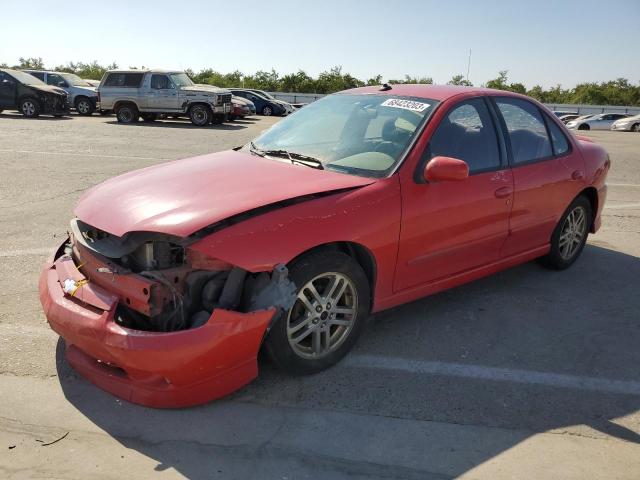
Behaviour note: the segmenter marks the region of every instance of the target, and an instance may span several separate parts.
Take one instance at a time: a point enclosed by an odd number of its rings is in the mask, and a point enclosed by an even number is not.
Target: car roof
[[[486,88],[449,85],[413,84],[393,84],[389,90],[381,90],[381,86],[372,86],[362,87],[346,90],[338,93],[347,94],[375,94],[393,96],[405,96],[429,99],[440,101],[459,95],[471,93],[519,97],[526,98],[525,96],[511,92]]]
[[[184,71],[178,70],[156,69],[117,69],[113,70],[109,70],[105,73],[155,73],[164,74],[181,73],[185,73]]]

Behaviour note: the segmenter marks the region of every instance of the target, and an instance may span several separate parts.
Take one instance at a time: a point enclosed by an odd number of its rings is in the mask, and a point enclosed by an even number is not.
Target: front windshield
[[[45,83],[32,75],[24,72],[18,71],[11,71],[7,73],[19,82],[26,85],[46,85]]]
[[[333,94],[308,105],[276,124],[245,148],[268,157],[270,152],[278,153],[277,160],[286,161],[289,155],[310,157],[321,162],[323,168],[370,177],[384,177],[391,171],[409,145],[418,128],[433,109],[437,102],[429,99],[369,94]]]
[[[268,92],[262,91],[257,91],[254,93],[257,93],[262,96],[267,98],[268,99],[275,100],[275,97],[274,97],[270,94]]]
[[[172,73],[174,74],[170,74],[171,79],[175,85],[179,87],[190,86],[194,85],[194,84],[188,76],[184,73]]]
[[[69,84],[73,86],[86,87],[90,87],[91,85],[86,81],[75,74],[66,73],[62,73],[61,75]]]

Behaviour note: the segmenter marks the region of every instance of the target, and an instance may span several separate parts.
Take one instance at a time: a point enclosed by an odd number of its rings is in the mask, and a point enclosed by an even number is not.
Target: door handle
[[[584,174],[582,171],[578,170],[577,170],[572,173],[572,179],[575,180],[581,180],[584,178]]]
[[[512,193],[512,188],[510,187],[505,186],[495,190],[494,194],[496,198],[504,198],[509,197]]]

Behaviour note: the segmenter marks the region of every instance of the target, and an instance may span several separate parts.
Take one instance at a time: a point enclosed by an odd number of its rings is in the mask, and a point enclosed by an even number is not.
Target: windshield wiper
[[[281,149],[265,150],[259,149],[252,141],[250,144],[250,151],[255,154],[263,157],[268,155],[273,156],[283,156],[289,159],[292,164],[298,164],[318,169],[325,169],[321,161],[313,157],[306,155]]]

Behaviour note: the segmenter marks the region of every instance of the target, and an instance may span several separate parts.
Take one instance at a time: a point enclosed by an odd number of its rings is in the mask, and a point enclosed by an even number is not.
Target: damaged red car
[[[66,358],[80,373],[100,387],[131,402],[158,407],[190,406],[227,395],[258,376],[257,354],[263,348],[278,367],[296,374],[315,373],[336,363],[354,346],[368,315],[536,258],[553,269],[566,269],[579,257],[589,233],[598,230],[606,192],[605,178],[610,164],[607,152],[588,139],[574,136],[543,106],[527,97],[502,91],[448,86],[387,85],[350,90],[322,98],[284,119],[243,148],[153,166],[108,180],[81,195],[68,237],[47,263],[40,278],[40,298],[50,325],[66,341]]]

